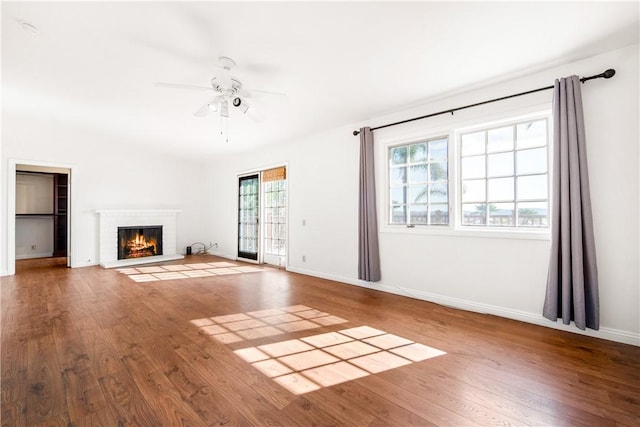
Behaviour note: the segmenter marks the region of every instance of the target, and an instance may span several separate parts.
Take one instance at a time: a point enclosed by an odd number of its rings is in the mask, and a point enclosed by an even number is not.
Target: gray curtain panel
[[[381,280],[377,219],[375,188],[374,155],[373,133],[369,127],[360,128],[360,164],[359,187],[359,246],[358,277],[362,280],[375,282]]]
[[[583,330],[587,327],[595,330],[599,329],[599,297],[595,247],[587,164],[587,157],[580,80],[576,75],[555,81],[553,100],[553,166],[552,170],[553,182],[551,211],[552,243],[543,316],[555,322],[560,317],[565,325],[574,319],[576,327]]]

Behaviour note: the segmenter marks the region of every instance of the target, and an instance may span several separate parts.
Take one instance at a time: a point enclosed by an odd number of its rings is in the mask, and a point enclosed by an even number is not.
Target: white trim
[[[35,166],[65,169],[69,170],[69,186],[68,190],[69,206],[68,219],[70,227],[68,227],[68,240],[67,255],[69,267],[75,267],[73,252],[75,245],[74,241],[76,224],[75,205],[75,199],[73,196],[73,190],[72,179],[77,170],[75,165],[44,161],[27,160],[17,159],[8,159],[7,180],[7,245],[6,249],[7,253],[7,270],[2,272],[2,275],[14,275],[16,258],[15,249],[15,233],[16,229],[15,218],[15,205],[16,177],[17,165]]]
[[[51,257],[53,256],[53,252],[48,252],[46,253],[36,253],[26,254],[16,255],[16,260],[20,259],[24,259],[41,258]]]
[[[640,333],[610,328],[601,327],[599,331],[587,330],[583,331],[578,329],[573,325],[565,325],[560,322],[554,323],[539,314],[471,301],[417,290],[404,288],[379,282],[375,283],[298,268],[290,267],[287,271],[362,287],[431,302],[450,307],[479,313],[488,314],[563,331],[632,345],[640,347]]]

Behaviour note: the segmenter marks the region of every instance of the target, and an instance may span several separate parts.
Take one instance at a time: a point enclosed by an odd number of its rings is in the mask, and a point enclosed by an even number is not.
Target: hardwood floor
[[[1,411],[3,426],[69,425],[88,426],[318,425],[378,426],[443,425],[531,425],[640,426],[640,348],[442,306],[270,268],[255,272],[139,282],[120,272],[97,267],[66,269],[58,259],[18,261],[16,276],[2,278]],[[330,345],[332,339],[354,344],[339,348],[347,354],[360,348],[402,363],[398,368],[378,364],[379,372],[349,357],[315,377],[296,373],[317,382],[315,392],[285,387],[282,372],[306,368],[311,358],[280,357],[289,345],[307,345],[317,354],[343,355]],[[428,359],[414,361],[394,346],[407,344],[400,337],[429,347]],[[351,337],[348,330],[364,326],[389,334],[383,338]],[[193,256],[185,262],[196,263],[227,261],[211,257]],[[297,313],[307,321],[282,327]],[[344,372],[355,372],[356,379],[344,381]],[[268,345],[293,340],[293,344]]]

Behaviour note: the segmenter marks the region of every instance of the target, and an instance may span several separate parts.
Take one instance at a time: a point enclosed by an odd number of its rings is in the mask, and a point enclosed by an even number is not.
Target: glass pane
[[[425,161],[427,156],[427,149],[426,144],[422,143],[418,144],[414,144],[410,146],[410,160],[412,163],[421,162]]]
[[[392,206],[391,209],[391,214],[390,216],[392,225],[393,224],[405,224],[406,222],[406,208],[405,204],[400,206]]]
[[[462,201],[466,202],[477,201],[486,201],[486,182],[483,178],[482,180],[464,180],[462,184]]]
[[[403,146],[390,149],[390,162],[392,165],[403,164],[407,163],[407,146]]]
[[[282,207],[278,209],[278,212],[279,222],[284,223],[286,218],[286,208],[284,207]]]
[[[489,130],[488,135],[487,152],[495,152],[512,150],[514,146],[513,137],[514,139],[514,131],[512,126],[502,128]]]
[[[270,239],[265,239],[264,243],[265,249],[264,247],[265,253],[271,254],[273,253],[272,244],[272,240]]]
[[[500,178],[496,179],[488,179],[488,201],[503,201],[514,200],[514,178]]]
[[[436,224],[440,225],[444,224],[444,225],[448,224],[448,204],[434,204],[429,206],[429,216],[430,224]]]
[[[461,137],[461,154],[464,156],[478,154],[483,154],[485,151],[485,146],[484,131],[476,132],[477,133],[463,134]]]
[[[497,204],[489,203],[489,225],[494,226],[515,226],[515,212],[513,203],[495,203]]]
[[[272,193],[267,193],[265,196],[265,208],[270,208],[272,205]]]
[[[440,139],[442,140],[429,141],[429,161],[436,160],[447,160],[447,139]]]
[[[447,181],[447,162],[440,162],[438,163],[431,163],[429,166],[431,181]]]
[[[430,185],[429,188],[430,198],[429,202],[432,203],[444,202],[448,202],[447,191],[447,183],[436,183]]]
[[[410,224],[427,224],[427,204],[422,204],[418,205],[414,204],[415,205],[410,205]]]
[[[409,182],[412,183],[427,182],[427,164],[422,164],[420,165],[410,166],[410,178]]]
[[[407,202],[406,197],[406,187],[395,187],[390,189],[390,201],[391,205],[395,205],[404,204]]]
[[[487,156],[488,170],[488,176],[492,177],[499,176],[512,176],[514,173],[514,165],[513,152],[507,152],[509,153],[493,154]]]
[[[536,149],[530,149],[516,152],[517,161],[518,174],[524,174],[543,173],[547,171],[547,163],[546,148],[540,148]]]
[[[486,221],[486,204],[462,204],[462,225],[485,225]]]
[[[518,200],[524,200],[547,199],[547,174],[543,175],[539,175],[519,177],[517,178],[518,194]]]
[[[409,186],[409,201],[415,203],[427,203],[427,185],[418,185],[416,186]]]
[[[279,232],[277,236],[276,237],[280,239],[285,239],[286,237],[286,225],[284,224],[278,224],[278,230]]]
[[[529,227],[549,227],[548,206],[546,202],[526,202],[524,203],[518,203],[518,225]]]
[[[461,159],[461,175],[463,179],[474,178],[485,178],[485,156],[474,156],[472,157],[465,157]]]
[[[390,178],[391,184],[402,184],[407,182],[407,168],[405,167],[399,167],[397,168],[391,168],[390,173]]]
[[[547,140],[547,133],[546,120],[540,120],[538,121],[521,124],[517,126],[517,148],[519,149],[542,146],[546,144]]]

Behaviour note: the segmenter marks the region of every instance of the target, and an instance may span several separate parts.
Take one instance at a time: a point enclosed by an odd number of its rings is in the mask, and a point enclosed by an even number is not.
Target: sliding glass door
[[[255,174],[239,178],[238,225],[238,257],[258,261],[259,236],[259,204],[260,194],[259,190],[260,186],[259,178],[259,174]]]

